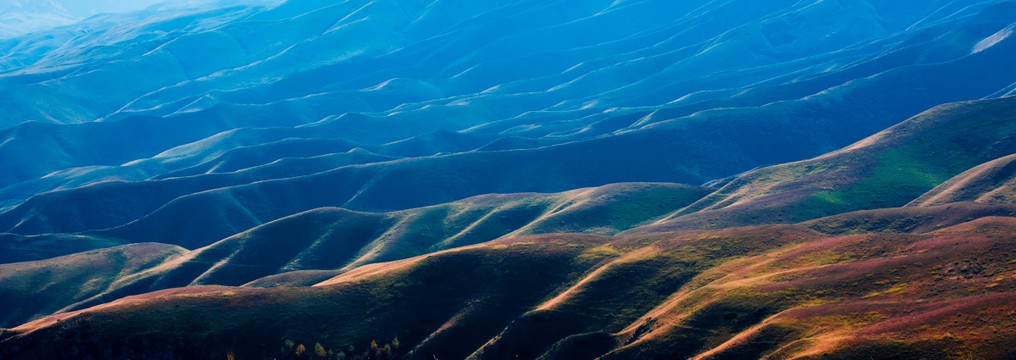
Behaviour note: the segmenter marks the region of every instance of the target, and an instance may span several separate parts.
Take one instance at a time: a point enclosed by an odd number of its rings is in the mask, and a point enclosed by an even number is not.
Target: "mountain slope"
[[[634,231],[642,232],[687,226],[715,227],[762,222],[796,222],[856,210],[895,207],[905,205],[950,178],[981,163],[1016,151],[1016,144],[1010,140],[1016,132],[1016,120],[1011,111],[1016,105],[1016,98],[1001,99],[951,104],[938,107],[841,150],[809,160],[759,169],[739,176],[714,193],[652,226]]]
[[[57,312],[65,306],[78,302],[120,286],[117,282],[122,276],[139,272],[152,268],[184,253],[185,249],[169,245],[148,243],[108,248],[61,257],[55,257],[43,261],[0,264],[0,304],[5,310],[0,321],[0,326],[12,326],[23,323],[39,316]]]
[[[814,100],[770,107],[761,114],[730,112],[712,123],[738,122],[728,129],[694,126],[686,148],[634,147],[627,152],[637,157],[668,150],[693,153],[672,165],[693,171],[662,171],[655,177],[568,179],[568,187],[547,189],[513,187],[506,192],[563,190],[620,181],[674,181],[699,183],[759,166],[801,159],[839,148],[939,103],[991,96],[1016,81],[1008,62],[1012,44],[1005,38],[973,54],[970,49],[1011,24],[1010,3],[997,1],[872,4],[865,2],[776,3],[678,4],[663,1],[580,4],[563,1],[529,10],[529,2],[457,8],[443,3],[407,4],[391,23],[376,19],[397,9],[377,3],[329,5],[296,1],[178,13],[142,13],[149,18],[138,28],[100,28],[79,40],[85,50],[62,46],[43,61],[10,71],[3,77],[12,95],[8,114],[17,121],[60,116],[19,115],[13,110],[38,97],[57,103],[81,89],[106,88],[108,75],[128,70],[149,70],[169,77],[138,80],[135,87],[151,89],[140,99],[113,88],[102,101],[125,107],[101,122],[74,125],[24,124],[4,131],[0,159],[11,165],[2,182],[8,207],[32,195],[71,184],[38,178],[59,170],[70,174],[96,166],[108,167],[109,177],[135,181],[160,176],[159,171],[118,165],[149,158],[174,147],[232,130],[307,125],[333,138],[344,138],[366,148],[440,131],[460,131],[481,136],[486,144],[509,138],[549,144],[609,136],[660,122],[689,123],[682,118],[702,110],[758,106],[816,96]],[[771,126],[790,116],[802,118],[772,132],[788,136],[806,133],[816,136],[815,142],[791,146],[794,142],[777,140],[745,150],[740,132],[766,117]],[[114,105],[90,103],[99,100],[72,95],[67,112],[90,121],[109,112]],[[249,38],[250,27],[270,26],[290,35],[264,42]],[[720,150],[730,164],[713,170],[695,157]],[[217,44],[229,56],[195,59],[187,54]],[[379,55],[366,50],[344,57],[331,57],[362,41],[368,49],[397,48]],[[523,15],[540,20],[541,28],[498,27],[517,22]],[[675,134],[642,135],[623,143],[652,144]],[[417,31],[400,43],[385,42],[400,36],[383,32],[406,27]],[[844,15],[849,23],[871,23],[872,27],[847,26],[829,14]],[[24,38],[14,49],[45,46]],[[126,131],[160,137],[117,138]],[[548,44],[580,40],[582,44],[547,48]],[[180,73],[198,62],[210,69]],[[715,147],[693,140],[716,136]],[[848,113],[841,104],[866,104]],[[612,164],[615,174],[630,171],[619,164]],[[338,25],[322,34],[315,31],[338,21]],[[459,152],[477,148],[466,146],[442,151]],[[175,26],[189,29],[179,33],[164,31]],[[593,150],[609,144],[599,142],[586,146]],[[729,56],[736,51],[751,52],[750,56]],[[624,30],[604,31],[604,23]],[[887,98],[858,95],[883,93]],[[760,12],[745,16],[746,7]],[[505,53],[508,44],[519,53]],[[636,25],[628,18],[644,18]]]
[[[890,233],[911,233],[922,234],[961,224],[976,219],[988,217],[1016,217],[1016,206],[1008,204],[992,205],[962,202],[943,205],[917,208],[913,207],[907,207],[857,211],[816,219],[801,224],[819,232],[837,235],[861,233],[883,232]]]
[[[89,46],[57,52],[48,61],[25,67],[43,73],[51,83],[32,83],[18,95],[54,95],[54,104],[78,104],[84,112],[65,119],[37,115],[38,110],[17,106],[6,117],[15,121],[53,118],[59,122],[96,119],[116,112],[164,115],[193,107],[201,98],[246,98],[275,100],[296,99],[308,95],[370,88],[393,79],[419,80],[450,95],[474,94],[497,85],[506,85],[518,95],[580,80],[558,95],[575,102],[608,88],[622,94],[630,81],[609,68],[635,59],[623,68],[634,77],[660,76],[655,82],[673,83],[682,78],[670,76],[691,70],[719,73],[800,59],[875,39],[919,23],[941,21],[941,13],[973,4],[939,0],[927,4],[883,5],[872,6],[863,2],[803,4],[787,1],[759,4],[743,1],[722,6],[707,6],[705,1],[677,4],[662,1],[590,2],[558,1],[537,6],[524,1],[457,6],[455,2],[386,4],[361,1],[333,4],[298,1],[262,4],[248,8],[233,7],[205,9],[185,14],[141,13],[132,16],[150,16],[142,28],[97,28],[92,35],[71,42],[102,45],[138,43],[144,47],[94,53]],[[140,78],[131,88],[115,88],[105,79],[111,72],[133,66],[162,70],[157,77]],[[85,59],[96,71],[68,76],[43,72],[66,58]],[[360,109],[382,111],[400,105],[399,99],[410,99],[416,83],[391,88],[383,106]],[[661,72],[655,62],[672,52],[703,54]],[[108,90],[106,99],[90,99],[77,92],[59,94],[55,89],[83,89],[88,86]],[[214,58],[195,57],[190,50],[204,48],[216,42],[223,44]],[[545,79],[581,63],[586,63],[547,87]],[[781,41],[737,35],[760,28],[771,38],[782,37]],[[832,37],[812,37],[793,31],[795,26],[812,29]],[[846,26],[852,22],[872,22],[877,15],[888,21],[866,27]],[[185,27],[189,32],[152,35],[157,30]],[[835,22],[816,21],[832,14],[851,14]],[[273,35],[267,38],[251,36],[256,25]],[[518,58],[534,64],[526,69],[509,65]],[[747,56],[731,57],[729,53],[744,48]],[[595,80],[601,85],[591,88],[578,85]],[[973,3],[974,11],[992,2]],[[363,67],[364,62],[380,63],[384,66]],[[263,86],[244,86],[266,79]],[[643,19],[638,22],[625,21],[633,16]],[[636,93],[649,94],[643,85]],[[551,106],[559,101],[538,101]]]
[[[104,238],[75,234],[52,234],[28,236],[9,234],[0,234],[0,264],[7,263],[41,260],[91,250],[124,245],[125,242],[114,239]]]
[[[1016,159],[1016,155],[1009,155],[985,163],[964,172],[950,179],[911,202],[908,206],[931,206],[963,201],[970,201],[991,204],[1011,204],[1016,200],[1014,196],[1016,189],[1016,164],[1012,163]]]
[[[589,233],[610,235],[663,215],[671,208],[689,204],[707,193],[704,189],[668,184],[619,184],[598,188],[577,190],[559,194],[530,194],[488,195],[447,204],[386,214],[359,213],[335,208],[318,209],[277,220],[196,250],[183,262],[175,264],[157,275],[171,283],[159,285],[165,287],[192,285],[240,285],[263,277],[291,271],[308,270],[347,270],[370,263],[397,260],[442,250],[490,241],[497,238],[546,233]]]
[[[488,195],[442,205],[385,214],[359,213],[343,209],[320,209],[294,215],[256,227],[257,223],[239,226],[229,212],[218,213],[220,218],[197,218],[186,227],[174,222],[174,231],[143,231],[143,221],[133,225],[136,238],[116,236],[129,233],[130,227],[91,234],[110,241],[138,241],[145,239],[200,248],[162,266],[123,275],[118,285],[75,304],[60,304],[76,308],[103,303],[128,295],[172,287],[204,284],[276,286],[306,285],[368,263],[394,260],[505,237],[550,232],[584,232],[614,234],[681,208],[686,211],[719,194],[731,193],[747,195],[723,201],[740,202],[737,213],[706,209],[685,218],[728,216],[726,226],[742,219],[735,216],[753,216],[751,205],[767,197],[786,199],[788,195],[778,192],[766,194],[761,189],[822,191],[831,178],[842,182],[840,190],[865,185],[865,177],[850,177],[843,174],[872,174],[888,157],[898,173],[904,167],[921,170],[917,174],[947,174],[999,152],[1012,151],[1006,141],[1013,122],[1008,115],[1013,101],[1012,97],[939,107],[850,147],[813,160],[763,169],[730,182],[718,191],[670,184],[621,184],[556,194]],[[864,232],[926,232],[975,218],[1013,215],[1012,207],[956,204],[926,209],[891,209],[838,215],[807,223],[810,228],[833,234]],[[895,176],[875,189],[893,189],[900,199],[921,192],[930,176]],[[847,198],[830,210],[830,214],[875,207],[873,201],[886,201],[881,192],[854,191],[862,196]],[[679,217],[629,231],[635,233],[653,233],[676,225],[689,226]],[[773,176],[802,167],[816,170],[812,176],[798,178]],[[739,182],[779,178],[783,183],[749,182],[750,193]],[[926,149],[937,149],[953,156],[951,163],[943,156],[921,157],[933,153]],[[809,211],[798,214],[806,219],[824,214],[809,206]],[[752,222],[788,221],[784,218],[754,217]],[[206,206],[179,207],[180,214]],[[251,230],[226,238],[245,226],[255,227]],[[205,247],[217,234],[226,239]],[[254,214],[239,206],[234,214]],[[902,153],[910,157],[890,157],[886,153]],[[970,128],[970,121],[977,121],[978,127]],[[902,190],[915,188],[911,195]]]
[[[558,235],[514,239],[438,253],[398,262],[365,266],[308,289],[193,288],[154,293],[31,323],[6,332],[0,348],[11,359],[43,356],[61,358],[104,352],[111,358],[186,356],[293,356],[296,344],[322,344],[322,348],[354,354],[367,350],[372,339],[399,356],[489,359],[520,357],[566,358],[577,351],[607,358],[655,357],[754,358],[769,356],[800,358],[850,358],[862,353],[888,358],[931,356],[1001,358],[1016,351],[1011,339],[1016,328],[1006,314],[1016,305],[1010,258],[1012,218],[988,218],[928,235],[860,235],[826,238],[798,227],[763,227],[631,237],[598,238]],[[985,226],[1008,230],[987,233],[973,232]],[[78,348],[76,355],[54,349]],[[921,263],[939,265],[931,271]]]
[[[590,0],[404,1],[218,0],[93,16],[62,27],[0,40],[0,264],[0,360],[13,359],[568,359],[1016,359],[1016,203],[1012,202],[1016,128],[1016,0],[722,0]],[[55,0],[16,3],[20,10],[67,14]],[[96,2],[71,2],[78,13]]]
[[[316,176],[318,180],[331,177],[352,178],[339,195],[305,194],[296,197],[332,198],[328,200],[299,206],[287,213],[272,215],[264,221],[321,206],[345,206],[359,210],[395,210],[435,204],[490,192],[555,191],[627,181],[668,181],[700,183],[762,165],[797,160],[839,148],[939,102],[986,96],[1011,83],[1010,75],[1016,77],[1008,63],[1014,44],[1006,39],[985,50],[947,62],[902,67],[850,82],[798,100],[776,102],[760,107],[709,110],[676,119],[660,118],[662,111],[641,118],[635,113],[616,116],[614,128],[638,124],[637,129],[568,143],[566,138],[545,142],[552,146],[504,151],[471,151],[487,141],[498,144],[497,137],[480,137],[480,141],[440,149],[454,154],[410,159],[396,166],[386,162],[392,158],[359,158],[351,163],[367,162],[377,166],[352,169],[337,169],[351,162],[325,162],[303,167],[290,161],[275,164],[273,160],[286,160],[284,153],[255,156],[256,162],[271,163],[273,170],[233,177],[227,185],[218,175],[177,181],[194,184],[161,191],[171,195],[110,221],[78,225],[76,221],[59,221],[61,214],[44,214],[62,209],[59,199],[53,206],[30,202],[3,215],[6,231],[27,234],[91,230],[119,226],[141,218],[179,196],[223,186],[290,177],[333,169],[329,175]],[[152,163],[141,159],[126,167],[113,167],[98,173],[101,179],[115,176],[132,181],[153,177],[182,176],[211,168],[208,151],[221,154],[239,143],[216,140],[227,131],[165,153],[154,169],[132,165]],[[292,135],[257,135],[239,145],[257,146],[257,141],[277,141],[293,135],[342,133],[347,126],[377,123],[378,118],[342,116],[310,126],[288,130],[274,129],[271,133]],[[78,179],[69,184],[52,178],[7,188],[13,199],[55,186],[77,186],[88,177],[78,177],[79,171],[68,171],[63,177]],[[129,130],[142,132],[146,123],[160,124],[159,130],[175,123],[162,119],[134,120],[88,124],[88,128],[102,129],[99,134]],[[1001,21],[982,14],[951,35],[971,37],[970,32],[988,32]],[[400,147],[405,141],[375,150],[380,153],[391,151],[407,155],[433,155],[434,148],[421,139],[409,148]],[[194,113],[182,115],[190,125],[179,128],[206,131],[230,122],[221,118],[208,123]],[[17,149],[20,142],[26,146],[37,141],[15,136],[4,146],[11,146],[12,166],[30,159]],[[100,151],[128,155],[140,150],[130,148],[102,150],[78,145],[60,154],[76,154]],[[557,164],[596,157],[601,166],[563,171]],[[430,188],[426,194],[392,199],[384,195],[406,188]],[[461,177],[465,183],[450,186],[444,178],[422,170],[433,168]],[[147,141],[141,137],[137,146],[145,146],[152,153],[168,140]],[[527,181],[520,176],[531,173],[547,173],[544,182]],[[49,142],[77,144],[80,134],[67,138],[45,139]],[[889,60],[884,59],[843,71],[854,72]],[[174,159],[171,155],[183,157],[174,167],[158,169]],[[118,189],[111,189],[102,197],[124,197]],[[196,154],[186,153],[199,145],[211,147]],[[40,133],[60,134],[39,123]],[[143,187],[155,185],[141,182],[124,186]],[[281,146],[260,147],[259,151],[273,151]],[[34,219],[24,218],[25,213],[40,214]],[[52,145],[48,150],[63,150],[63,145]],[[988,80],[970,83],[968,78],[983,78]],[[509,168],[482,165],[506,163]],[[498,175],[479,179],[477,173]],[[241,133],[269,133],[264,131],[246,130]],[[38,224],[41,220],[66,224]],[[921,87],[924,91],[914,92],[912,86]],[[180,130],[167,132],[171,138]],[[187,164],[192,170],[180,170]]]
[[[172,259],[148,267],[127,269],[112,273],[95,272],[91,275],[106,281],[108,286],[91,291],[78,293],[75,298],[51,297],[34,300],[35,305],[47,304],[37,310],[12,311],[17,317],[6,321],[3,325],[15,325],[30,317],[52,314],[57,309],[67,311],[104,303],[127,296],[176,287],[203,285],[307,286],[366,264],[403,259],[438,251],[490,241],[499,238],[541,233],[576,232],[612,234],[666,214],[671,208],[685,206],[709,193],[706,189],[670,184],[616,184],[599,188],[577,190],[559,194],[525,194],[489,195],[431,207],[384,214],[361,213],[337,208],[322,208],[282,218],[191,251],[174,254]],[[18,279],[51,271],[67,261],[51,259],[20,264]],[[66,256],[100,264],[117,262],[122,256],[119,252],[93,251]],[[76,278],[49,281],[49,288],[71,288],[80,285]],[[152,246],[141,244],[121,248],[134,251]],[[65,243],[56,243],[62,251],[70,250]],[[18,288],[13,281],[0,288]],[[188,244],[189,239],[178,239],[179,244]],[[82,242],[87,238],[71,238]]]

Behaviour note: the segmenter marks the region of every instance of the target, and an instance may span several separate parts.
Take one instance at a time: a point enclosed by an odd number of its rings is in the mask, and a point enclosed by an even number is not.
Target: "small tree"
[[[324,357],[328,354],[327,353],[326,349],[319,343],[315,343],[314,348],[315,355],[318,357]]]

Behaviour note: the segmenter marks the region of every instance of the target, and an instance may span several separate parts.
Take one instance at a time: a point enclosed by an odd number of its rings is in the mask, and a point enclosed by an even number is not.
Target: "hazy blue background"
[[[0,0],[0,37],[8,37],[59,26],[72,24],[93,15],[105,13],[119,13],[143,9],[157,3],[173,6],[189,6],[209,1],[203,0],[173,0],[169,1],[157,0],[6,0]]]

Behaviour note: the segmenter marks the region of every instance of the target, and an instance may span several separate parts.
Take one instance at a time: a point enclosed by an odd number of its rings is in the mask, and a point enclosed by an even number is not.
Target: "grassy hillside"
[[[1016,134],[1015,97],[951,104],[937,107],[848,147],[813,159],[754,170],[736,178],[714,193],[653,225],[636,231],[646,232],[693,227],[720,227],[762,223],[792,223],[857,210],[903,206],[956,175],[987,161],[1016,152],[1016,145],[1010,138]]]
[[[459,245],[487,241],[509,233],[585,232],[611,234],[662,216],[674,209],[682,208],[708,194],[710,189],[684,185],[657,183],[631,183],[576,190],[553,194],[485,195],[431,207],[388,213],[392,217],[418,219],[423,223],[441,221],[443,217],[455,218],[447,224],[438,224],[434,232],[425,224],[420,233],[432,243],[441,241]],[[331,194],[311,197],[287,183],[266,184],[271,190],[261,188],[223,189],[204,192],[179,198],[144,218],[117,228],[92,232],[88,234],[127,241],[151,241],[175,244],[194,249],[279,218],[307,211],[304,207],[320,208],[335,202],[335,197],[355,197],[326,177],[305,185],[330,190]],[[212,216],[196,217],[189,215],[198,209]],[[343,178],[344,183],[360,181],[362,177]],[[388,196],[398,197],[397,192]]]
[[[51,314],[70,304],[87,299],[121,285],[116,283],[123,276],[155,267],[172,258],[182,255],[186,250],[175,246],[160,244],[134,244],[124,246],[107,248],[39,261],[0,264],[0,308],[4,309],[0,322],[0,326],[8,327],[23,323],[36,317]]]
[[[110,273],[98,271],[91,275],[107,284],[93,291],[83,291],[73,297],[54,296],[35,300],[42,310],[30,314],[50,314],[58,309],[71,310],[100,304],[128,296],[175,287],[203,285],[306,286],[365,264],[396,260],[521,234],[565,232],[583,232],[609,235],[664,215],[671,209],[687,205],[708,193],[708,189],[672,184],[633,183],[578,190],[557,194],[528,194],[488,195],[442,205],[391,213],[365,213],[336,208],[322,208],[294,215],[253,228],[196,250],[178,254],[170,261]],[[69,256],[100,264],[122,261],[120,252],[94,251]],[[22,276],[58,269],[62,262],[42,261],[32,271],[22,270]],[[76,277],[52,279],[50,287],[70,289],[81,284]],[[18,324],[12,319],[7,325]],[[178,244],[188,244],[184,238]],[[11,282],[7,288],[17,288]]]
[[[500,250],[465,249],[427,258],[413,259],[387,276],[375,277],[366,282],[352,282],[343,286],[295,289],[234,289],[182,296],[194,302],[177,306],[176,300],[155,294],[139,299],[125,299],[120,304],[148,304],[169,312],[162,321],[152,317],[132,320],[108,318],[91,323],[93,327],[104,328],[108,326],[141,333],[155,321],[181,336],[179,346],[161,343],[157,334],[140,335],[155,350],[168,351],[171,357],[225,357],[230,348],[241,358],[251,358],[278,351],[288,338],[312,348],[315,341],[326,345],[331,349],[347,349],[348,344],[358,351],[366,351],[372,339],[387,344],[397,336],[404,345],[398,350],[403,354],[449,321],[469,325],[469,331],[446,331],[446,336],[429,338],[441,358],[463,358],[469,349],[460,344],[478,345],[498,332],[501,324],[520,314],[551,291],[569,274],[586,271],[601,259],[595,258],[582,262],[572,262],[582,251],[584,243],[599,243],[603,239],[571,237],[569,242],[560,241],[521,242],[514,247],[508,243]],[[237,344],[214,349],[188,348],[182,344],[208,337],[209,344],[221,342]],[[264,317],[280,316],[293,326],[278,324],[254,327],[244,322]],[[395,297],[410,300],[416,307],[400,307],[387,300]],[[158,358],[159,354],[138,348],[130,353],[149,358]],[[486,296],[513,292],[521,296],[513,299]],[[494,279],[489,276],[510,269],[523,270]],[[226,321],[215,321],[211,332],[196,329],[209,325],[210,319],[221,319]],[[222,299],[232,302],[235,313],[220,306]],[[222,330],[238,333],[221,338],[212,334]],[[33,351],[24,346],[19,353],[29,357]],[[84,352],[93,344],[79,343],[78,347]],[[186,321],[169,321],[169,317],[178,317]],[[519,253],[531,254],[523,257],[511,256]],[[426,292],[439,296],[417,296]],[[127,343],[141,340],[124,338]],[[426,307],[426,313],[415,310]],[[250,296],[260,299],[252,303]],[[473,307],[478,311],[462,311]]]
[[[51,234],[26,236],[22,235],[0,233],[0,264],[40,260],[92,250],[127,244],[120,240],[74,234]]]
[[[0,40],[0,255],[0,360],[45,359],[393,360],[752,359],[1016,359],[1016,23],[1016,0],[799,1],[795,0],[265,1],[172,10],[161,6],[130,14],[100,14],[64,28]]]
[[[997,216],[1008,217],[1016,217],[1016,205],[1000,204],[996,205],[963,202],[944,205],[917,208],[909,207],[856,211],[817,219],[802,223],[802,225],[821,232],[835,235],[876,232],[897,233],[927,233],[985,217]]]
[[[442,205],[385,214],[360,213],[338,208],[323,208],[284,218],[228,238],[188,254],[187,260],[177,263],[157,276],[178,280],[162,286],[181,286],[191,284],[240,285],[264,277],[293,271],[351,269],[364,264],[397,260],[442,250],[527,234],[556,233],[586,233],[610,235],[665,214],[669,209],[689,204],[707,193],[706,189],[670,184],[617,184],[598,188],[582,189],[559,194],[532,194],[488,195]]]
[[[3,333],[0,349],[5,358],[79,358],[83,356],[164,358],[181,357],[256,359],[266,357],[318,359],[363,355],[387,357],[500,359],[505,358],[669,358],[735,359],[748,358],[848,359],[863,354],[880,358],[1002,358],[1016,354],[1016,323],[1008,314],[1016,310],[1015,219],[989,217],[926,234],[863,234],[831,237],[797,226],[771,226],[625,237],[550,235],[502,240],[389,263],[366,265],[309,288],[191,288],[148,294],[27,324]]]
[[[1016,154],[1002,157],[982,164],[964,172],[950,179],[909,203],[908,206],[931,206],[964,201],[968,201],[991,204],[1012,204],[1016,202]]]

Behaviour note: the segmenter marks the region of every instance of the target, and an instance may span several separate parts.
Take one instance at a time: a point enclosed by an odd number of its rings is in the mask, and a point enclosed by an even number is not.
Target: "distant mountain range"
[[[137,11],[88,17],[71,25],[0,40],[0,272],[0,328],[0,359],[68,358],[389,359],[579,359],[692,358],[699,359],[1008,358],[1016,355],[1016,167],[1016,39],[1016,1],[662,1],[290,1],[216,2],[153,6]]]
[[[204,0],[139,0],[125,1],[103,0],[0,0],[0,38],[9,38],[23,35],[34,32],[48,32],[55,28],[70,25],[95,15],[136,11],[157,4],[167,7],[195,6],[209,2]]]

